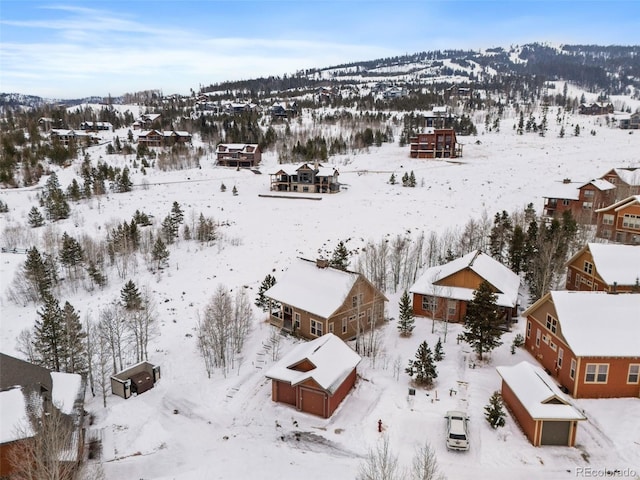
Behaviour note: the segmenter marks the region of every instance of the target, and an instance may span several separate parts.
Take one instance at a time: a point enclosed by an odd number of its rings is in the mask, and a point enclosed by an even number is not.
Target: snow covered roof
[[[446,278],[462,270],[469,269],[473,271],[497,289],[497,304],[501,306],[514,307],[517,303],[518,292],[520,284],[520,277],[497,261],[480,251],[476,250],[465,255],[444,265],[432,267],[426,270],[410,289],[411,293],[422,294],[467,301],[472,300],[475,289],[470,288],[445,286],[439,283]]]
[[[560,324],[561,333],[576,356],[627,357],[640,357],[640,294],[608,294],[604,292],[564,291],[550,291],[550,295]],[[545,300],[546,296],[526,310],[524,315]]]
[[[533,419],[540,420],[586,420],[586,417],[575,408],[547,374],[541,368],[525,361],[513,366],[504,366],[496,367],[496,370]]]
[[[323,389],[332,395],[361,360],[361,357],[338,337],[331,333],[328,333],[311,341],[302,343],[296,346],[265,373],[267,377],[276,380],[290,383],[292,385],[297,385],[310,379],[314,381]],[[306,360],[316,367],[306,371],[297,371],[295,366]]]
[[[216,148],[216,153],[221,152],[235,151],[250,152],[254,151],[258,148],[258,144],[252,144],[230,143],[224,144],[220,143]]]
[[[622,181],[628,185],[635,186],[640,185],[640,167],[631,167],[627,168],[618,168],[612,169]]]
[[[634,204],[640,204],[640,195],[634,195],[629,197],[628,197],[617,202],[613,204],[594,211],[597,213],[613,210],[616,211]]]
[[[579,184],[575,182],[570,182],[566,183],[562,182],[563,183],[554,183],[548,188],[543,196],[544,198],[557,199],[561,199],[578,200],[580,192],[578,187],[585,184]]]
[[[0,444],[7,443],[26,438],[29,438],[35,435],[28,417],[27,408],[27,401],[21,388],[17,386],[8,390],[0,391]]]
[[[344,271],[330,267],[322,268],[316,266],[316,262],[310,260],[299,258],[291,265],[282,279],[278,280],[276,284],[265,292],[265,296],[281,303],[294,306],[322,318],[328,318],[343,304],[359,277],[355,272]]]
[[[596,270],[602,279],[610,286],[616,283],[619,285],[634,285],[636,280],[640,278],[640,245],[605,244],[597,243],[589,243],[586,247],[582,249],[571,258],[568,263],[572,263],[587,247],[591,253]]]
[[[52,404],[64,414],[69,414],[73,413],[76,400],[81,392],[82,388],[82,380],[81,376],[77,374],[56,372],[51,372],[51,376],[53,384],[52,397]]]
[[[580,189],[581,188],[588,185],[592,185],[598,189],[599,190],[604,191],[613,189],[617,188],[613,184],[605,180],[601,179],[594,179],[581,185]]]

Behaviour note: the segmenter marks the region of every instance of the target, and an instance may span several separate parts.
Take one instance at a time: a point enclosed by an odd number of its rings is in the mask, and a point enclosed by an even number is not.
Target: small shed
[[[143,361],[124,370],[111,377],[111,383],[112,393],[128,400],[131,395],[144,393],[154,387],[155,383],[159,380],[161,375],[160,366],[156,366],[146,361]]]
[[[578,421],[586,420],[585,416],[575,408],[549,376],[539,367],[535,366],[528,362],[524,361],[514,366],[505,366],[496,368],[502,379],[502,398],[527,437],[534,446],[550,445],[563,446],[575,446]]]
[[[356,382],[356,367],[362,358],[336,335],[328,333],[312,341],[299,344],[267,371],[266,376],[272,380],[272,401],[294,405],[298,410],[326,418],[330,417],[347,395]]]

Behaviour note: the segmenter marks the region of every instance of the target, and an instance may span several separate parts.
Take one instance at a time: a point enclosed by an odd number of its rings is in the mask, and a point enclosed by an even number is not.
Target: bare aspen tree
[[[123,369],[123,353],[124,343],[127,337],[127,333],[124,321],[122,309],[116,304],[111,304],[106,307],[100,312],[99,330],[100,335],[106,342],[111,353],[113,364],[113,371],[119,371]]]
[[[233,319],[231,323],[231,334],[232,350],[234,355],[241,353],[246,338],[249,332],[250,326],[253,319],[253,312],[251,304],[245,291],[243,290],[238,290],[235,297],[234,304],[234,312]]]
[[[198,330],[199,346],[210,376],[211,367],[221,368],[226,375],[228,353],[231,336],[231,323],[233,315],[233,306],[230,293],[224,286],[220,285],[205,308],[203,316],[198,326]]]
[[[33,333],[31,329],[23,329],[18,336],[16,340],[16,349],[25,356],[26,360],[31,363],[37,363],[37,353],[34,347],[34,343]]]
[[[410,478],[413,480],[445,480],[444,475],[440,472],[435,453],[429,442],[427,441],[419,448],[417,448],[413,458]]]
[[[357,480],[400,480],[405,478],[404,474],[402,473],[398,464],[398,457],[390,449],[388,437],[385,435],[382,439],[378,441],[377,445],[369,450],[368,454],[364,462],[360,465]]]

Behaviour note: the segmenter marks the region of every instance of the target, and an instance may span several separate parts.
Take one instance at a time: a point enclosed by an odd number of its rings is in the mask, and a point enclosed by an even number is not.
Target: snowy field
[[[614,168],[640,164],[640,134],[609,128],[595,118],[574,116],[568,120],[566,138],[559,138],[554,114],[550,109],[548,136],[518,135],[511,128],[516,119],[502,120],[500,133],[481,133],[476,137],[462,137],[464,157],[451,162],[408,158],[409,147],[400,148],[397,143],[330,159],[339,168],[343,191],[316,201],[258,197],[269,192],[269,176],[278,166],[274,153],[265,153],[259,174],[214,166],[210,157],[201,159],[201,168],[164,173],[148,169],[146,176],[133,168],[134,191],[72,204],[72,217],[53,225],[53,235],[104,237],[106,224],[130,220],[136,209],[155,216],[156,224],[169,214],[173,201],[180,203],[188,223],[202,213],[219,221],[221,238],[212,246],[181,240],[170,248],[169,268],[152,274],[142,260],[128,275],[139,287],[149,286],[158,304],[160,334],[150,346],[150,361],[162,367],[162,378],[151,391],[126,400],[110,395],[106,409],[100,397],[87,396],[86,409],[96,417],[91,433],[102,436],[104,469],[107,479],[353,479],[369,449],[386,436],[402,467],[409,467],[416,447],[429,440],[447,479],[568,479],[628,468],[640,475],[640,399],[576,400],[589,421],[579,424],[576,448],[532,447],[510,416],[505,427],[494,432],[484,418],[483,409],[501,381],[494,367],[535,360],[521,348],[513,356],[508,349],[514,336],[525,328],[522,320],[503,337],[504,343],[483,363],[471,368],[474,357],[467,345],[455,341],[463,327],[449,324],[444,360],[438,364],[439,375],[433,390],[418,389],[415,396],[409,396],[410,379],[403,371],[424,339],[433,347],[445,328],[439,322],[433,335],[430,319],[418,319],[412,338],[399,338],[395,320],[383,325],[384,353],[374,364],[365,357],[359,367],[359,377],[356,387],[330,419],[317,418],[271,402],[271,386],[263,374],[274,358],[268,344],[270,329],[262,312],[255,311],[255,323],[239,363],[225,376],[219,372],[209,379],[196,347],[195,330],[197,318],[219,284],[233,290],[246,288],[252,301],[266,273],[279,277],[296,255],[312,259],[348,239],[348,249],[406,232],[441,233],[487,213],[491,219],[496,211],[522,209],[531,201],[540,212],[544,193],[563,178],[586,182]],[[25,328],[31,328],[37,316],[35,305],[17,306],[7,299],[6,290],[25,256],[1,253],[0,262],[2,321],[0,331],[1,351],[17,356],[15,338]],[[118,296],[124,281],[111,271],[107,288],[88,294],[82,288],[60,295],[84,315],[93,315]],[[471,449],[463,454],[446,450],[444,412],[460,408],[469,413]],[[0,217],[1,229],[26,223],[28,209],[37,204],[35,188],[0,191],[0,197],[12,210]],[[407,188],[387,183],[392,171],[398,179],[413,169],[419,186]],[[100,156],[121,166],[134,160],[105,154],[105,145],[89,148],[94,162]],[[63,189],[79,171],[79,164],[57,172]],[[388,292],[387,316],[397,318],[399,293]],[[34,231],[34,242],[41,250],[46,226]],[[294,340],[283,337],[279,351],[286,352]],[[573,137],[573,122],[581,124],[581,136]],[[384,434],[377,433],[378,419],[383,420]],[[126,138],[126,129],[116,133]]]

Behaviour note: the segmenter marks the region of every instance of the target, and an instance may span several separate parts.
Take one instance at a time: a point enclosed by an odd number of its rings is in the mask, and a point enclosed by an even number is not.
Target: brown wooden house
[[[510,324],[512,318],[517,316],[518,294],[520,279],[517,275],[497,261],[477,250],[446,264],[429,268],[423,273],[409,290],[413,299],[413,311],[416,316],[424,316],[455,323],[464,321],[468,302],[473,298],[474,292],[484,280],[490,283],[497,296],[497,303],[504,315],[505,323]]]
[[[615,197],[610,203],[621,200],[630,196],[640,194],[640,167],[623,167],[612,169],[603,175],[601,178],[616,186]]]
[[[624,244],[640,244],[640,195],[633,195],[603,208],[596,210],[597,220],[596,237]]]
[[[426,128],[425,131],[410,139],[410,158],[456,158],[462,156],[462,146],[457,142],[454,128]]]
[[[610,103],[594,102],[589,104],[585,103],[580,104],[579,109],[579,114],[590,115],[601,115],[612,114],[614,111],[614,106]]]
[[[146,145],[148,147],[162,147],[164,143],[164,137],[162,132],[158,130],[143,130],[138,135],[138,144],[142,145]]]
[[[249,168],[257,166],[261,160],[261,152],[260,147],[256,144],[221,144],[216,147],[216,154],[217,164],[221,166],[232,167],[238,167]]]
[[[590,291],[603,291],[611,293],[640,293],[640,245],[631,245],[588,243],[567,261],[567,276],[565,289],[569,290]]]
[[[553,380],[540,368],[524,361],[516,365],[496,367],[496,369],[502,378],[502,386],[501,390],[502,398],[515,419],[533,446],[551,445],[560,446],[575,446],[578,422],[586,420],[585,416],[576,408],[572,404],[565,394],[558,388]]]
[[[546,216],[553,217],[560,217],[564,211],[570,211],[573,217],[582,223],[589,224],[595,224],[597,217],[595,210],[614,202],[616,185],[602,179],[595,179],[585,183],[577,184],[565,180],[561,186],[556,186],[549,194],[545,195],[545,200],[544,211]]]
[[[305,338],[312,339],[328,333],[332,333],[344,340],[354,339],[360,333],[379,324],[384,318],[384,304],[387,300],[383,293],[367,280],[362,274],[329,267],[327,259],[314,261],[300,258],[291,265],[282,279],[264,293],[265,297],[269,299],[269,316],[271,324],[289,332],[293,332]]]
[[[566,391],[576,398],[639,397],[640,393],[640,321],[640,295],[630,294],[610,294],[602,292],[551,291],[528,308],[523,314],[527,320],[525,340],[525,347],[541,365]]]
[[[266,377],[272,380],[272,401],[293,405],[300,411],[327,418],[331,416],[356,383],[356,368],[361,360],[360,356],[335,335],[329,333],[310,341],[299,344],[295,347],[267,371]]]

